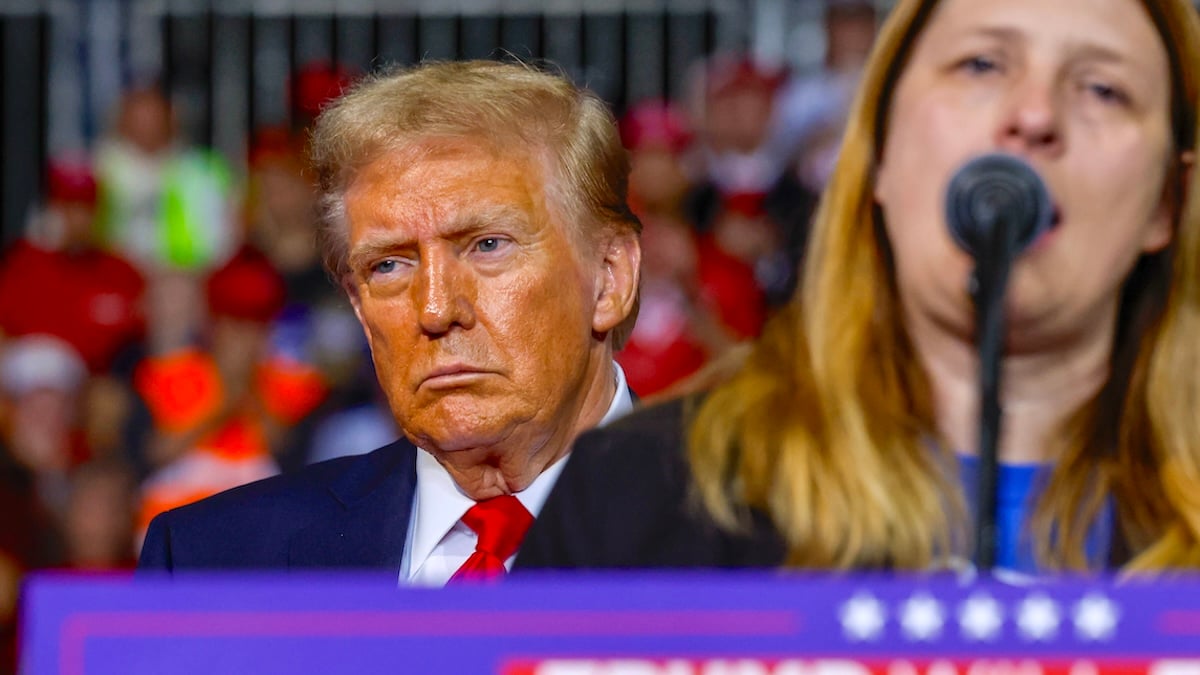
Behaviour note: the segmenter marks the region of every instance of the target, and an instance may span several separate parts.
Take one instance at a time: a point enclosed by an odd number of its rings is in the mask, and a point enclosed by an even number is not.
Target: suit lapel
[[[313,523],[298,532],[289,540],[288,569],[335,568],[380,571],[398,577],[407,537],[416,486],[416,447],[402,438],[392,444],[361,457],[349,464],[346,470],[331,482],[328,488],[329,497],[334,503]]]
[[[406,440],[402,440],[363,456],[332,482],[327,490],[334,503],[326,516],[293,535],[289,543],[289,568],[327,568],[372,569],[397,575],[406,541],[416,482],[416,448]]]

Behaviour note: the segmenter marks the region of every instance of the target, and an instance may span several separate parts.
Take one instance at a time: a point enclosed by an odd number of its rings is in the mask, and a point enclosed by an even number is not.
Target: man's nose
[[[473,328],[475,321],[473,306],[475,293],[471,276],[455,256],[449,253],[428,253],[421,262],[417,280],[413,287],[421,330],[428,335],[440,335],[449,332],[456,326],[465,329]]]
[[[1052,80],[1029,75],[1017,81],[1006,94],[998,125],[996,142],[999,149],[1019,155],[1040,154],[1054,154],[1061,151],[1064,143],[1062,123],[1062,106],[1057,88]]]

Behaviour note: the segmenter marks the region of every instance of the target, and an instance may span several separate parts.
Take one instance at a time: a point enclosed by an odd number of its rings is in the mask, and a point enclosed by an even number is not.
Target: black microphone
[[[946,204],[947,221],[951,233],[957,245],[976,259],[991,254],[998,227],[1011,228],[1004,238],[1011,237],[1011,253],[1016,256],[1052,226],[1054,211],[1049,193],[1040,177],[1027,163],[1010,154],[993,153],[980,156],[968,162],[954,174],[947,189]]]
[[[1015,258],[1053,224],[1055,210],[1043,181],[1027,163],[1012,155],[995,153],[981,156],[970,161],[955,173],[948,186],[946,196],[947,224],[956,243],[974,258],[975,266],[971,281],[971,294],[976,314],[975,340],[979,359],[979,471],[976,482],[974,560],[981,571],[989,573],[997,561],[998,449],[1002,418],[1000,398],[1005,329],[1004,300],[1009,275]]]

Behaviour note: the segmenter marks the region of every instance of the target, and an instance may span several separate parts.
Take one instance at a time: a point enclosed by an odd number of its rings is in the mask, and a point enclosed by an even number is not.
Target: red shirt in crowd
[[[19,240],[0,261],[0,331],[11,337],[41,333],[59,337],[76,348],[93,372],[102,372],[108,369],[120,351],[141,338],[145,328],[141,305],[145,282],[135,268],[117,256],[97,249],[74,252],[46,250]]]

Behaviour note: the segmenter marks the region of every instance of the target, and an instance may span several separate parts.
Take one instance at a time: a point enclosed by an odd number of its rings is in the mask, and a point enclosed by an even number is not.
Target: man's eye
[[[375,264],[373,271],[376,273],[387,274],[395,271],[398,266],[398,262],[393,259],[387,259]]]
[[[499,249],[502,243],[501,238],[492,237],[479,240],[476,245],[477,250],[484,253],[493,252]]]

